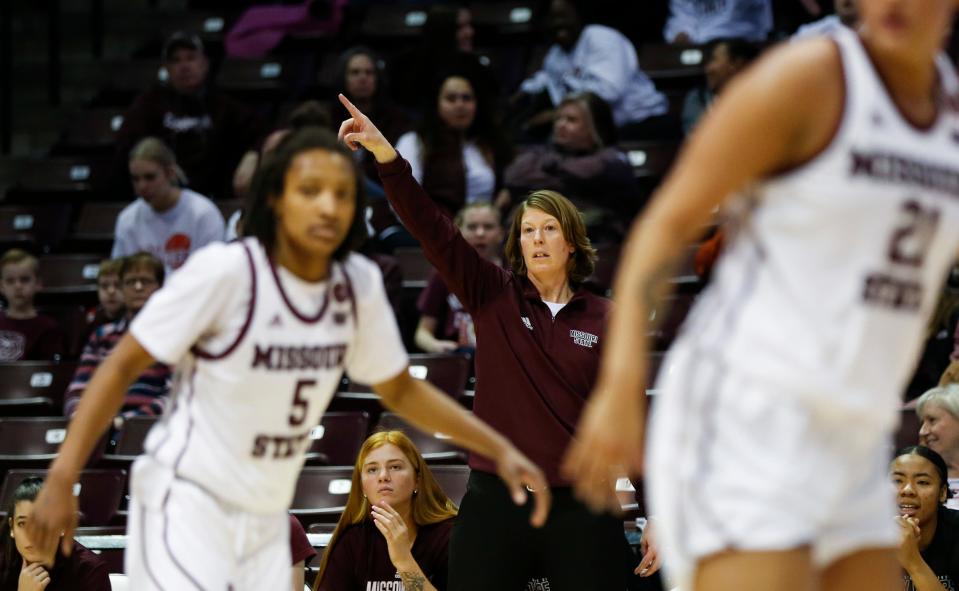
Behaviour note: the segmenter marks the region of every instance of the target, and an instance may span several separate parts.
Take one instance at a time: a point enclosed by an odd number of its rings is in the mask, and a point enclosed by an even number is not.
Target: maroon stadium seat
[[[304,467],[298,478],[290,512],[300,520],[305,529],[311,524],[319,522],[329,523],[337,521],[347,500],[351,488],[352,466],[348,467]]]
[[[51,155],[60,156],[98,154],[112,155],[117,132],[122,124],[123,120],[124,110],[117,107],[83,110],[78,112],[67,122],[61,137],[51,150]]]
[[[123,496],[128,474],[122,470],[83,470],[80,474],[77,492],[82,525],[101,526],[107,525],[118,511]],[[26,478],[36,476],[46,477],[46,470],[9,470],[0,489],[0,507],[5,509],[12,500],[16,487]]]
[[[102,257],[98,255],[50,255],[40,258],[40,274],[43,285],[41,293],[72,294],[95,294],[97,287],[97,278]]]
[[[12,247],[18,247],[46,252],[58,246],[67,235],[71,219],[72,205],[64,203],[49,203],[45,204],[10,206],[0,207],[0,246],[5,250]]]
[[[458,399],[462,397],[470,373],[470,360],[461,355],[451,354],[410,354],[409,359],[409,370],[411,375],[418,379],[424,379],[451,396]],[[370,392],[370,386],[351,382],[346,388],[352,392]]]
[[[394,254],[400,266],[402,272],[404,288],[421,288],[425,287],[434,269],[430,262],[428,261],[420,248],[410,247],[395,248]]]
[[[144,442],[150,430],[160,419],[156,417],[140,417],[136,416],[127,418],[123,421],[123,425],[115,439],[115,445],[111,451],[103,455],[103,461],[112,466],[124,467],[129,465],[140,455],[144,453]]]
[[[21,361],[9,363],[0,363],[0,416],[42,416],[58,415],[62,413],[63,395],[72,378],[77,364],[67,362],[57,363],[42,361]]]
[[[458,506],[459,506],[466,491],[470,470],[468,466],[462,465],[431,465],[430,468],[437,481],[448,497]]]
[[[119,214],[129,203],[123,202],[88,202],[83,205],[74,231],[70,237],[72,243],[100,252],[109,253],[114,240],[116,221]]]
[[[446,435],[440,433],[432,434],[427,434],[412,426],[396,414],[387,412],[382,414],[377,425],[377,430],[400,430],[407,434],[414,443],[428,463],[462,464],[466,462],[466,452],[451,442]]]
[[[326,412],[322,418],[321,423],[311,432],[312,444],[307,453],[307,465],[353,466],[360,448],[367,435],[369,424],[369,416],[364,412]]]

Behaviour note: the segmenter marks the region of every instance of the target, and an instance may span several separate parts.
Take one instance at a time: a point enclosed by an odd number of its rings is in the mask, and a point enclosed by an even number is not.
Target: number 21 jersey
[[[835,34],[845,78],[845,104],[838,130],[830,145],[807,164],[757,184],[732,203],[731,238],[715,273],[713,283],[695,307],[680,341],[722,358],[728,366],[779,387],[778,394],[795,393],[817,402],[824,413],[851,411],[861,418],[889,426],[896,418],[897,401],[920,353],[928,317],[936,303],[949,268],[959,251],[959,118],[956,113],[957,76],[944,57],[936,62],[942,93],[936,121],[928,129],[918,129],[906,120],[895,105],[856,33],[844,30]]]

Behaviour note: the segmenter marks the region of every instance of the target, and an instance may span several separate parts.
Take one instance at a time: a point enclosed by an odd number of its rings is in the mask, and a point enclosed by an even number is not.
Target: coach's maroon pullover
[[[412,176],[409,164],[401,157],[378,167],[387,195],[403,224],[420,242],[427,257],[473,317],[477,340],[475,367],[477,382],[474,413],[507,437],[523,452],[543,469],[552,486],[569,485],[558,473],[563,454],[572,436],[584,403],[595,380],[610,302],[581,288],[577,289],[568,304],[553,318],[537,290],[527,278],[503,269],[480,256],[462,237],[453,223],[429,197]],[[495,473],[495,465],[489,459],[472,454],[469,465],[474,469]]]

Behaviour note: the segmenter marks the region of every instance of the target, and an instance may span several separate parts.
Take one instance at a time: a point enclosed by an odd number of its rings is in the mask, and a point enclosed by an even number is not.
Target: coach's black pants
[[[519,508],[512,501],[504,485],[496,475],[473,470],[470,476],[467,490],[454,525],[450,544],[449,591],[523,591],[531,577],[548,578],[551,591],[623,591],[626,587],[626,566],[624,562],[625,539],[622,521],[609,515],[595,515],[575,499],[570,488],[552,488],[553,505],[545,527],[537,529],[528,525],[533,500]]]

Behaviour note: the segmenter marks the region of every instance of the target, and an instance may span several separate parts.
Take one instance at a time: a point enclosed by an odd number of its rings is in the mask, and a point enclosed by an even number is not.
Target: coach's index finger
[[[366,116],[343,94],[339,92],[338,97],[342,105],[347,109],[351,116],[355,119],[360,119]]]

